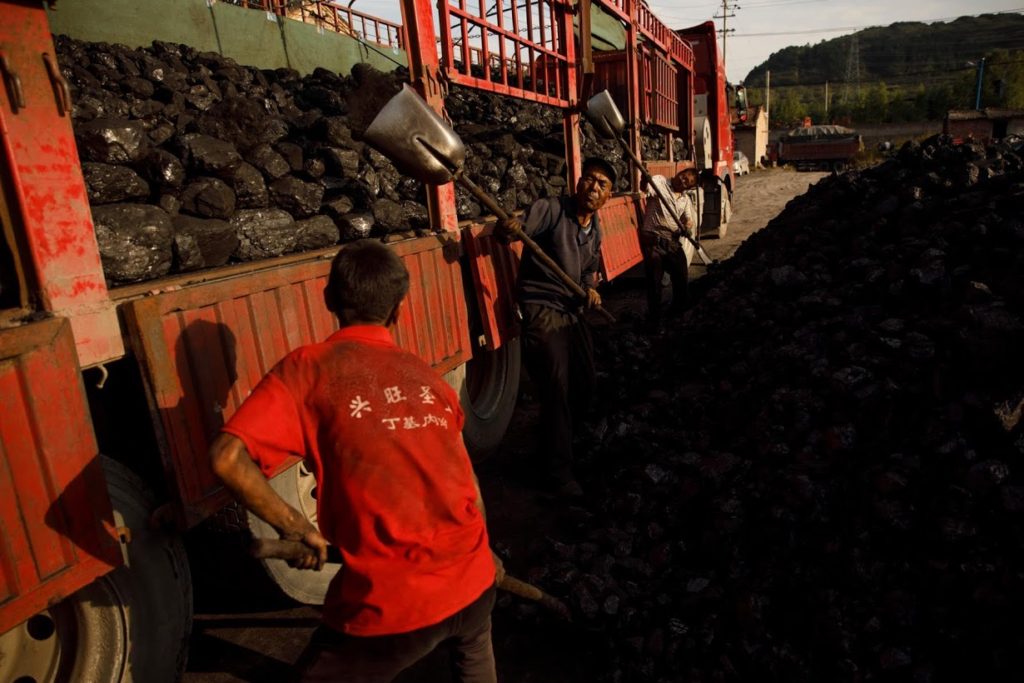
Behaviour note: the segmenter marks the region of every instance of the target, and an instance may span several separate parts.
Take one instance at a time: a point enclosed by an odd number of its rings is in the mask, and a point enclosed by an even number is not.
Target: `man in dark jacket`
[[[511,237],[517,224],[556,262],[567,275],[581,285],[587,296],[582,301],[543,263],[525,249],[520,267],[517,293],[522,317],[522,339],[525,362],[542,404],[537,466],[547,471],[547,485],[565,495],[578,496],[581,490],[572,473],[572,437],[574,413],[578,416],[586,404],[594,384],[593,347],[589,328],[579,309],[600,306],[601,298],[596,289],[599,281],[601,234],[597,213],[611,195],[616,179],[615,169],[603,159],[590,158],[583,163],[581,176],[574,196],[542,199],[531,205],[522,224],[514,218],[497,226],[498,236]]]

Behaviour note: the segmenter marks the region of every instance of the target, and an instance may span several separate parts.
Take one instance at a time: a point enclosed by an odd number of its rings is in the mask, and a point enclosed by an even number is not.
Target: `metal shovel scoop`
[[[391,160],[400,172],[425,183],[437,185],[457,181],[498,218],[507,222],[509,214],[488,194],[464,175],[465,147],[460,138],[434,110],[408,85],[403,85],[403,89],[388,101],[373,120],[363,135],[363,139]],[[548,254],[519,228],[513,232],[571,291],[585,300],[587,296],[582,287],[566,274]],[[595,308],[613,323],[616,319],[605,308]]]
[[[693,234],[686,226],[676,211],[674,202],[670,201],[661,188],[653,182],[652,176],[642,161],[634,153],[622,136],[626,124],[609,92],[605,90],[588,99],[585,115],[601,136],[617,140],[623,150],[637,167],[648,184],[653,188],[658,199],[679,227],[682,236],[694,246],[698,255],[705,264],[711,264],[712,258],[694,238]]]

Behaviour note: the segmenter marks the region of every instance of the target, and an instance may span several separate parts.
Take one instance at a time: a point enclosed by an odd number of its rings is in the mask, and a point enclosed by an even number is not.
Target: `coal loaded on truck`
[[[807,125],[790,130],[769,148],[769,158],[780,165],[791,164],[798,170],[809,170],[842,171],[848,168],[856,156],[863,148],[862,137],[854,130],[840,125]]]
[[[712,23],[672,31],[638,1],[583,3],[589,15],[556,0],[527,4],[496,15],[441,3],[435,11],[413,0],[404,1],[402,27],[331,2],[235,2],[139,0],[125,13],[121,3],[1,1],[3,183],[0,283],[3,417],[0,421],[0,548],[0,680],[75,681],[175,680],[184,668],[192,613],[192,587],[182,533],[208,522],[270,537],[274,532],[231,506],[207,461],[208,442],[265,373],[292,348],[325,338],[336,326],[320,299],[330,259],[347,240],[381,238],[403,259],[413,278],[405,315],[393,330],[397,343],[423,357],[458,389],[466,414],[465,441],[478,454],[496,447],[507,427],[518,393],[520,357],[512,295],[519,252],[491,237],[493,219],[460,185],[420,185],[360,140],[355,117],[377,91],[366,83],[409,83],[434,111],[446,114],[468,149],[464,173],[509,211],[574,187],[585,155],[601,155],[617,167],[622,182],[601,212],[603,277],[610,281],[641,261],[636,232],[644,201],[621,150],[582,121],[580,103],[606,88],[627,120],[628,149],[662,175],[695,165],[706,173],[703,232],[725,234],[732,192],[732,143],[724,78]],[[319,603],[334,572],[304,573],[267,559],[264,570],[284,593],[302,602]],[[313,478],[300,462],[288,462],[271,481],[281,495],[315,521]]]

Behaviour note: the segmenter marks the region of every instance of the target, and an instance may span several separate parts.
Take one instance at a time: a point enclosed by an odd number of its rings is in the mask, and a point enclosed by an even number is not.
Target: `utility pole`
[[[722,28],[717,31],[721,34],[722,42],[722,59],[723,71],[726,66],[726,39],[728,34],[736,30],[727,28],[727,19],[736,16],[733,10],[742,9],[737,5],[730,5],[728,0],[722,0],[722,15],[716,15],[712,17],[715,19],[722,18]]]
[[[825,124],[828,120],[829,102],[829,83],[827,79],[825,82],[825,99],[824,104]]]
[[[766,70],[765,95],[765,110],[766,116],[770,117],[770,70]]]
[[[981,100],[983,77],[985,61],[985,57],[982,57],[979,62],[978,67],[976,94],[976,99],[975,110],[981,110]],[[723,43],[723,49],[724,47],[724,41]]]

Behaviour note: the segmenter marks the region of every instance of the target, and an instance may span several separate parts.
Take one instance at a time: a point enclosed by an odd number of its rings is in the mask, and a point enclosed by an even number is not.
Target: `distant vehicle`
[[[826,170],[841,171],[846,169],[859,151],[863,149],[862,137],[854,130],[839,125],[806,125],[792,130],[769,149],[769,155],[779,164],[792,164],[799,170]]]
[[[733,174],[739,176],[745,175],[750,173],[750,167],[749,160],[743,152],[739,150],[734,150],[733,155]]]

